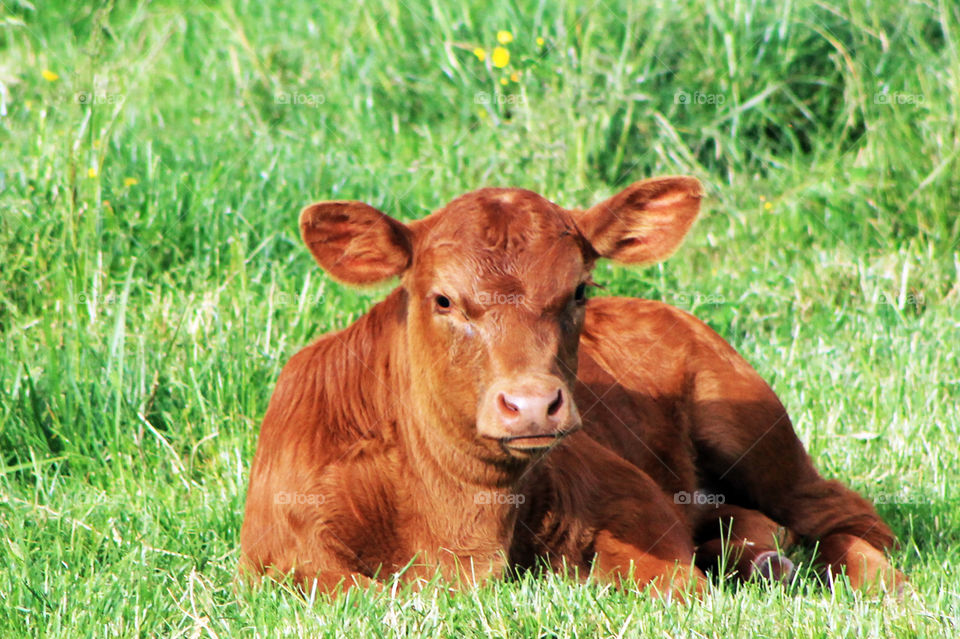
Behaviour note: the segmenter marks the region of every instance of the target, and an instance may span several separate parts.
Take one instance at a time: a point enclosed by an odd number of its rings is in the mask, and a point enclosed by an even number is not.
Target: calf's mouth
[[[579,422],[561,431],[544,434],[519,435],[503,437],[498,440],[503,451],[512,456],[528,457],[534,455],[544,454],[563,439],[580,428],[581,424]]]

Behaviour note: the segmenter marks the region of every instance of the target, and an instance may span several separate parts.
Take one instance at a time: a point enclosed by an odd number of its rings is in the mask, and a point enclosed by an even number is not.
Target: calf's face
[[[307,206],[301,213],[301,232],[317,261],[334,278],[359,286],[401,276],[407,299],[406,332],[415,397],[437,420],[444,434],[483,450],[484,455],[526,458],[536,455],[581,425],[572,393],[576,372],[578,346],[586,308],[591,269],[599,256],[633,264],[662,260],[678,246],[698,213],[701,187],[693,177],[665,177],[635,183],[617,195],[584,211],[566,210],[532,192],[520,189],[483,189],[462,196],[428,217],[406,225],[367,205],[350,201],[323,202]]]
[[[517,456],[544,450],[557,439],[579,427],[580,421],[571,393],[576,366],[579,335],[584,317],[589,270],[594,257],[568,212],[533,193],[514,189],[486,189],[460,197],[434,216],[415,225],[414,260],[404,284],[409,296],[409,335],[415,367],[422,372],[431,395],[440,398],[455,423],[475,424],[475,435]]]

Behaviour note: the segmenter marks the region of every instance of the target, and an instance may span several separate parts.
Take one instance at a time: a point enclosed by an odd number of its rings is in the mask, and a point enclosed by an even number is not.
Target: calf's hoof
[[[794,563],[788,558],[776,551],[772,550],[762,552],[752,559],[747,570],[747,577],[766,581],[786,583],[791,580],[795,571]]]

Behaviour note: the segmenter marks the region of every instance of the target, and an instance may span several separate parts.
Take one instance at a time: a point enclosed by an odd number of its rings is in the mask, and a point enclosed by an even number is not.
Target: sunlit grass
[[[957,636],[958,617],[960,382],[958,107],[960,9],[953,3],[676,2],[522,3],[377,1],[365,3],[195,2],[117,2],[109,6],[16,1],[0,4],[0,525],[0,636],[238,636],[422,634],[429,636]],[[820,469],[874,499],[902,542],[892,559],[911,577],[918,598],[896,603],[823,588],[807,573],[786,589],[722,584],[702,602],[679,605],[554,577],[498,582],[461,594],[438,585],[421,592],[355,593],[341,600],[308,602],[280,587],[249,589],[234,580],[246,478],[260,420],[281,365],[315,336],[350,323],[386,291],[353,291],[319,273],[297,236],[296,213],[309,200],[355,197],[404,219],[417,218],[464,192],[483,185],[523,185],[569,207],[590,205],[637,178],[666,173],[693,173],[707,185],[704,215],[681,250],[665,264],[638,270],[603,264],[594,276],[610,294],[652,297],[692,310],[729,340],[778,390]]]

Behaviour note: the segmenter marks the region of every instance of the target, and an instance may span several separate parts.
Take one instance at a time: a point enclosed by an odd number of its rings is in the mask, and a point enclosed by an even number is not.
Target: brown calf
[[[777,553],[796,538],[819,542],[822,565],[834,572],[845,570],[855,585],[902,580],[883,557],[894,537],[866,500],[816,472],[775,393],[719,335],[691,315],[662,303],[637,299],[587,298],[591,270],[599,257],[635,264],[662,260],[678,246],[699,212],[701,185],[689,176],[644,180],[586,211],[565,210],[534,193],[518,189],[483,189],[460,197],[429,217],[406,225],[360,202],[340,201],[313,204],[301,212],[302,237],[321,266],[336,279],[359,286],[400,276],[400,286],[347,329],[327,335],[294,356],[283,370],[265,417],[252,469],[241,541],[244,567],[256,573],[287,574],[325,589],[366,583],[400,571],[410,578],[441,571],[470,582],[542,559],[563,566],[669,590],[684,583],[702,584],[700,566],[715,564],[724,547],[735,551],[729,562],[744,577],[756,572],[777,578],[790,570],[790,562]]]

